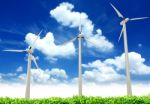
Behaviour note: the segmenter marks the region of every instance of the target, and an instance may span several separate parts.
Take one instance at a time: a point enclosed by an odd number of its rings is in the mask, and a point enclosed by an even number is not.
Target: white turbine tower
[[[15,52],[26,52],[28,55],[27,71],[26,85],[25,98],[30,98],[30,87],[31,73],[31,61],[33,61],[38,70],[38,68],[39,68],[37,64],[36,59],[33,55],[33,49],[36,42],[39,37],[40,33],[41,35],[42,29],[39,34],[38,34],[36,38],[32,44],[33,45],[30,45],[27,49],[23,50],[4,50],[2,51]]]
[[[126,74],[127,88],[127,94],[128,96],[132,96],[131,80],[130,75],[130,67],[129,63],[128,50],[127,34],[126,27],[126,23],[129,21],[138,20],[150,18],[148,17],[134,18],[129,19],[131,18],[126,18],[116,9],[114,5],[110,4],[113,8],[119,17],[123,19],[120,23],[121,26],[123,26],[118,40],[119,42],[122,35],[123,33],[124,37],[123,35],[124,40],[124,44],[125,58],[125,62]]]
[[[79,73],[78,78],[79,76],[78,81],[78,86],[79,90],[78,88],[79,94],[79,96],[82,96],[82,39],[84,38],[82,34],[82,30],[81,19],[81,14],[80,17],[80,22],[79,31],[79,35],[77,36],[78,40],[78,49],[79,47],[78,54],[78,62],[79,60],[78,65],[78,70],[79,72],[78,75]]]

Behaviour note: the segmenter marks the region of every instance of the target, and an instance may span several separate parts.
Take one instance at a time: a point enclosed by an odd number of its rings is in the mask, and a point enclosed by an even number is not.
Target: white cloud
[[[0,81],[2,79],[2,75],[0,73]]]
[[[111,51],[112,47],[113,49],[113,44],[108,41],[107,41],[106,37],[101,35],[102,33],[100,29],[98,29],[97,32],[98,33],[94,35],[86,39],[89,39],[87,41],[87,45],[89,48],[96,47],[97,49],[103,51],[101,52],[106,52]]]
[[[100,83],[104,82],[102,83],[111,82],[124,80],[125,76],[123,75],[121,75],[115,71],[113,67],[108,65],[103,62],[99,61],[101,60],[97,60],[95,61],[87,64],[83,64],[83,67],[86,68],[87,71],[84,72],[83,77],[88,83],[89,81],[95,83]]]
[[[53,34],[50,32],[48,32],[44,38],[40,38],[36,41],[35,48],[40,51],[48,57],[46,58],[55,59],[57,57],[64,57],[64,58],[68,57],[72,55],[75,55],[75,47],[73,43],[71,42],[65,45],[57,45],[55,44],[55,40]],[[35,34],[29,33],[28,33],[25,38],[25,41],[30,45],[33,43],[37,36]]]
[[[59,78],[67,79],[68,77],[65,71],[66,70],[55,68],[54,68],[50,70],[47,69],[46,72],[50,74],[51,76],[55,76]]]
[[[54,83],[56,84],[60,82],[65,82],[65,79],[66,81],[68,77],[64,69],[54,68],[50,69],[52,70],[46,69],[47,70],[37,69],[31,69],[31,77],[32,83],[37,84],[41,84]],[[26,74],[24,73],[22,74],[20,74],[18,78],[25,81],[26,79]]]
[[[19,66],[16,70],[16,72],[22,72],[23,71],[23,67],[21,66]]]
[[[24,81],[26,80],[26,74],[24,72],[22,75],[21,73],[18,77],[19,80]]]
[[[91,41],[95,44],[94,45],[87,41],[87,45],[89,48],[94,47],[96,47],[99,51],[106,52],[112,50],[114,46],[113,45],[112,43],[107,40],[105,36],[102,35],[102,31],[99,29],[98,28],[95,35],[94,32],[94,25],[90,19],[89,18],[87,14],[83,12],[82,13],[74,11],[73,12],[74,6],[75,5],[65,2],[62,3],[54,9],[50,11],[51,16],[55,19],[56,19],[56,21],[64,26],[67,26],[71,28],[75,28],[79,27],[80,23],[80,13],[81,15],[81,19],[83,30],[83,35],[88,37],[92,39],[89,40]]]
[[[80,15],[81,13],[81,17],[83,26],[83,32],[86,32],[86,35],[92,35],[93,30],[94,26],[91,20],[88,19],[88,15],[87,14],[82,12],[83,13],[76,12],[71,10],[75,9],[74,8],[74,5],[66,2],[65,2],[63,3],[62,3],[54,9],[50,11],[51,16],[57,20],[57,22],[61,23],[62,25],[71,27],[72,28],[79,27],[80,23]]]
[[[140,54],[135,52],[130,52],[129,55],[130,67],[132,75],[133,74],[141,75],[150,74],[150,66],[144,64],[145,60],[146,59],[142,58]],[[124,57],[125,57],[123,53],[121,56],[118,56],[113,59],[109,59],[105,60],[104,64],[105,63],[109,65],[117,67],[116,68],[116,70],[120,70],[125,69],[125,61]]]
[[[8,78],[10,77],[14,77],[18,74],[14,73],[9,73],[3,74],[5,73],[0,73],[0,75],[3,79],[3,77],[8,77]]]
[[[125,83],[125,76],[124,74],[120,74],[119,72],[120,70],[124,70],[125,73],[125,57],[123,53],[121,56],[118,56],[113,59],[114,58],[110,59],[107,59],[103,61],[99,60],[94,61],[87,64],[83,64],[82,66],[84,67],[86,71],[83,73],[83,77],[85,81],[95,83],[99,84],[98,83],[102,84],[100,83],[115,82],[124,81]],[[142,58],[140,54],[135,52],[130,52],[129,55],[129,59],[130,63],[131,73],[137,75],[143,75],[150,74],[150,66],[149,66],[145,64],[144,65],[145,60],[146,59]]]
[[[32,69],[31,72],[31,76],[32,82],[37,83],[47,83],[50,79],[50,74],[45,72],[44,70],[38,69]]]

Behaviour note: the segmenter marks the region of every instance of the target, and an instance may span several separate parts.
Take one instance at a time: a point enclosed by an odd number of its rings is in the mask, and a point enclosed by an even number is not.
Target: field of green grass
[[[67,98],[61,98],[55,97],[43,99],[32,99],[16,98],[0,98],[0,104],[150,104],[150,96],[144,96],[136,97],[138,96],[126,97],[109,97],[105,98],[97,97],[87,97],[83,96],[77,97],[79,96],[73,96],[75,97]]]

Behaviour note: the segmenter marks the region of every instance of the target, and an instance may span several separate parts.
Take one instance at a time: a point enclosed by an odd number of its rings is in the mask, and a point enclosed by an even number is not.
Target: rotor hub
[[[77,38],[84,38],[84,36],[80,33]]]
[[[28,49],[27,52],[29,53],[33,53],[33,50],[32,49]]]
[[[120,25],[122,25],[126,24],[129,20],[129,18],[127,18],[123,19],[120,23]]]

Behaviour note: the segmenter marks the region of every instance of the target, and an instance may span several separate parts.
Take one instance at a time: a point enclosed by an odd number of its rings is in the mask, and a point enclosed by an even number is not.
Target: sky
[[[34,41],[40,31],[43,30],[35,45],[33,55],[36,57],[39,68],[38,70],[32,62],[31,79],[31,98],[41,98],[53,96],[68,97],[78,94],[77,77],[78,79],[78,42],[77,38],[74,42],[68,42],[70,40],[78,36],[80,22],[82,25],[82,34],[86,37],[82,41],[82,64],[83,86],[83,95],[90,96],[121,96],[126,95],[126,76],[125,72],[123,38],[118,42],[119,35],[122,28],[120,24],[121,20],[110,5],[111,2],[124,16],[129,18],[140,17],[150,17],[149,6],[150,1],[146,0],[95,0],[93,1],[89,0],[83,1],[85,0],[26,0],[22,1],[18,0],[7,0],[3,1],[0,1],[0,70],[0,92],[0,96],[19,97],[24,97],[25,93],[25,86],[27,67],[27,55],[25,52],[19,53],[4,52],[5,49],[27,49]],[[127,22],[127,31],[129,54],[130,67],[133,95],[145,95],[150,94],[150,53],[149,47],[150,35],[150,19],[144,19],[146,20],[132,21]],[[63,44],[67,42],[68,44]]]

